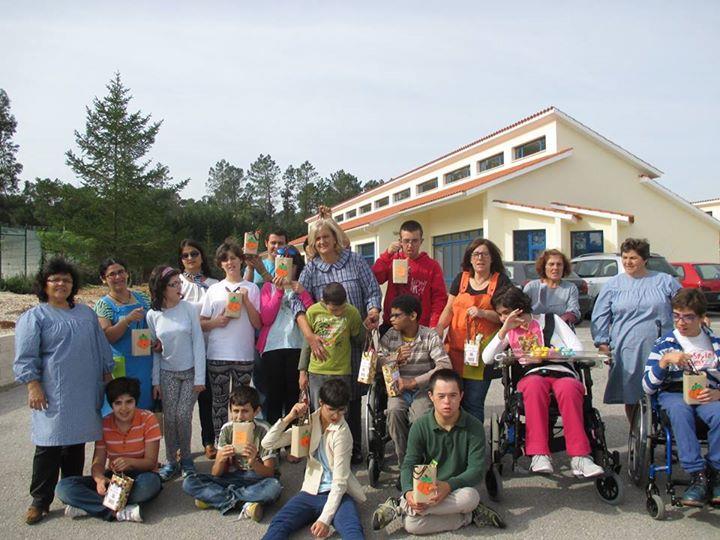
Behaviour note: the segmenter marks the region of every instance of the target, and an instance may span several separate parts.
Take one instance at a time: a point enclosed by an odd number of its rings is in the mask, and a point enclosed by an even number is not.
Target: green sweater
[[[406,453],[401,469],[401,481],[403,494],[413,489],[412,471],[414,466],[428,464],[433,460],[437,460],[437,480],[448,482],[453,491],[462,487],[474,487],[483,479],[485,452],[485,435],[483,426],[477,419],[461,409],[460,416],[455,426],[449,432],[439,426],[432,409],[412,424],[409,434]]]

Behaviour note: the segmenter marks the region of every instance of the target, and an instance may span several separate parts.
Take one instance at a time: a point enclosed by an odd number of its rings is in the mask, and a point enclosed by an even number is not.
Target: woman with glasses
[[[454,370],[463,377],[464,387],[463,408],[482,422],[484,421],[484,402],[491,382],[490,369],[486,369],[480,357],[482,349],[499,329],[501,325],[499,316],[493,308],[491,301],[494,295],[505,287],[513,285],[505,272],[500,249],[488,239],[476,238],[466,249],[461,265],[461,271],[451,285],[446,306],[436,329],[441,337],[447,328],[446,342]],[[468,338],[473,339],[482,334],[481,344],[478,348],[477,361],[465,360],[465,343]]]
[[[48,513],[60,472],[63,477],[83,475],[85,443],[102,439],[102,428],[100,412],[103,401],[103,386],[113,368],[112,352],[95,315],[89,307],[75,302],[75,296],[79,288],[78,272],[74,266],[59,257],[49,261],[37,275],[34,288],[40,303],[22,314],[16,324],[14,372],[17,381],[27,386],[29,406],[32,410],[32,441],[35,446],[30,494],[33,500],[24,518],[27,524],[37,523]]]
[[[180,274],[182,299],[194,306],[199,317],[204,297],[209,287],[219,281],[210,277],[211,271],[201,244],[191,239],[185,239],[180,243],[178,257],[179,267],[184,271]],[[212,396],[210,384],[205,384],[205,390],[198,395],[198,404],[201,428],[201,437],[207,459],[215,459],[217,452],[215,445],[215,437],[212,419]]]
[[[111,257],[104,260],[99,267],[99,274],[102,281],[108,288],[108,293],[97,301],[94,308],[106,337],[111,345],[115,362],[114,377],[129,377],[139,379],[141,387],[140,399],[137,404],[140,409],[153,410],[152,385],[152,353],[133,356],[132,330],[147,329],[146,314],[150,306],[150,300],[145,293],[131,290],[128,285],[129,275],[126,264],[123,260]],[[103,415],[111,413],[111,406],[106,402],[103,408]]]

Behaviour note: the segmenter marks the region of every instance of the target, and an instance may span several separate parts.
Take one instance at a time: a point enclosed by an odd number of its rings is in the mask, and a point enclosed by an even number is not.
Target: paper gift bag
[[[255,232],[246,232],[244,235],[244,243],[243,250],[244,254],[252,255],[256,255],[258,251],[259,240],[258,239],[258,234]]]
[[[226,306],[224,313],[225,316],[229,318],[239,318],[241,314],[242,308],[242,296],[240,292],[234,291],[228,291],[228,294]]]
[[[372,339],[371,334],[368,334],[366,341],[365,349],[362,355],[357,381],[363,384],[369,385],[373,383],[376,374],[377,358],[377,353],[375,349],[372,345]]]
[[[253,422],[233,422],[233,435],[232,442],[235,452],[235,454],[239,456],[245,445],[253,442],[254,438],[254,430],[255,426]],[[241,463],[243,466],[247,466],[247,462],[244,458],[240,458]]]
[[[708,385],[707,376],[704,372],[693,374],[694,373],[683,372],[683,394],[685,403],[691,405],[699,404],[698,396],[702,391],[706,389]]]
[[[394,259],[392,269],[393,283],[398,284],[404,284],[408,283],[408,259]]]
[[[132,329],[131,333],[132,353],[133,356],[147,356],[151,355],[151,337],[149,329]]]
[[[298,458],[307,457],[309,454],[311,431],[311,424],[309,422],[291,426],[291,448],[290,453],[293,457]]]
[[[481,348],[480,346],[484,335],[478,333],[479,324],[479,320],[468,316],[466,319],[466,339],[464,343],[464,364],[469,366],[476,367],[480,366],[481,352]]]
[[[383,375],[385,382],[388,396],[393,397],[397,397],[401,394],[398,389],[398,383],[400,376],[399,366],[398,366],[397,362],[389,362],[382,366]]]
[[[275,276],[282,278],[285,285],[288,285],[292,279],[293,265],[293,259],[289,257],[275,257]]]
[[[133,479],[122,474],[113,474],[105,496],[103,500],[103,505],[113,511],[117,512],[121,510],[126,506],[134,481]]]
[[[436,490],[437,468],[436,464],[430,464],[426,465],[416,465],[413,469],[413,496],[416,503],[427,503],[434,494]]]

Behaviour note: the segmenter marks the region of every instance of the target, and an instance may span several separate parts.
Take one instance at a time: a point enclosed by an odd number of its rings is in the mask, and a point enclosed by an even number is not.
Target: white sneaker
[[[65,516],[74,519],[88,516],[88,513],[84,510],[80,508],[69,505],[67,505],[64,512]]]
[[[116,517],[117,521],[134,522],[143,522],[140,512],[140,506],[136,504],[134,505],[128,505],[123,509],[116,513]]]
[[[547,455],[534,455],[531,462],[530,471],[535,473],[542,474],[553,474],[554,470],[551,458]]]
[[[592,478],[604,475],[604,469],[598,465],[588,456],[576,456],[571,458],[571,465],[572,473],[577,477]]]

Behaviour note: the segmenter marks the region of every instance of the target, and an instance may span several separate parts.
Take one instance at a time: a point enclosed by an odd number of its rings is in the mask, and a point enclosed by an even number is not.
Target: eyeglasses
[[[178,280],[176,280],[168,283],[168,287],[179,288],[181,288],[182,285],[180,281]]]
[[[401,239],[400,242],[404,245],[419,245],[422,241],[422,239]]]
[[[399,318],[405,315],[405,313],[401,312],[393,312],[389,315],[389,319],[391,320],[397,318]]]
[[[471,254],[471,258],[475,259],[484,258],[491,258],[491,254],[488,252],[474,252]]]
[[[334,408],[329,406],[330,405],[324,405],[331,414],[335,414],[336,413],[344,415],[347,411],[347,407]]]
[[[71,284],[73,283],[73,279],[68,277],[64,278],[51,276],[47,279],[47,283],[56,284]]]
[[[116,278],[123,277],[127,275],[127,271],[124,269],[116,271],[107,273],[104,277],[109,278],[115,279]]]
[[[193,251],[182,253],[181,258],[185,260],[185,259],[189,259],[198,257],[201,253],[199,251],[193,250]]]
[[[695,314],[681,314],[673,311],[672,315],[673,321],[677,322],[681,321],[687,323],[694,323],[699,317]]]

